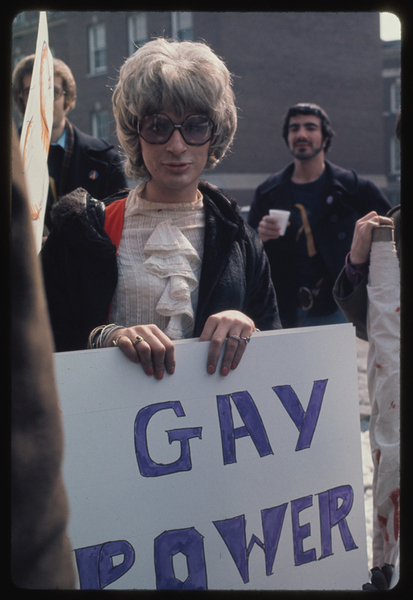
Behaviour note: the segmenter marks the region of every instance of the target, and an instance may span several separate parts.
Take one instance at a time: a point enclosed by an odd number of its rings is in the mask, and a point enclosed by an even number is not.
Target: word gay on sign
[[[176,373],[159,381],[144,375],[141,366],[130,362],[118,348],[55,354],[55,364],[65,437],[64,477],[70,504],[69,530],[81,589],[359,589],[368,576],[359,420],[355,337],[352,325],[339,325],[254,334],[238,368],[225,377],[205,371],[209,343],[192,340],[176,342]]]

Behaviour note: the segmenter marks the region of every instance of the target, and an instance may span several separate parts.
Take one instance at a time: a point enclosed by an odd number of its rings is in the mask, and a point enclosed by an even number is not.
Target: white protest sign
[[[64,477],[70,502],[69,534],[75,554],[80,586],[85,589],[292,589],[360,589],[368,577],[355,338],[353,326],[345,325],[255,333],[238,368],[227,376],[206,374],[208,342],[176,341],[176,373],[159,381],[144,374],[141,365],[130,362],[118,348],[55,354],[56,373],[65,437]]]
[[[20,150],[22,155],[23,171],[25,178],[28,196],[37,252],[41,250],[45,211],[49,186],[49,180],[47,162],[53,119],[54,85],[53,58],[49,49],[47,21],[46,12],[40,11],[35,57],[29,94],[23,122],[20,140]]]

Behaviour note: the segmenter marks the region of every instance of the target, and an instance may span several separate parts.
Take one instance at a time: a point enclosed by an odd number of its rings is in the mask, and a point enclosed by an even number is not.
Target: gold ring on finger
[[[118,336],[115,340],[112,341],[113,346],[117,346],[119,345],[119,341],[121,337],[126,337],[121,335],[122,336]]]
[[[143,337],[139,336],[136,336],[134,340],[132,342],[134,346],[138,345],[140,342],[145,341]]]

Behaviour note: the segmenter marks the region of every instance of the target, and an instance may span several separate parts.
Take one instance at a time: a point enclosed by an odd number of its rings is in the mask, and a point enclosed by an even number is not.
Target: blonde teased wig
[[[137,123],[146,115],[170,109],[182,118],[187,113],[207,114],[215,124],[215,133],[209,149],[209,155],[206,168],[213,168],[223,156],[231,144],[236,130],[237,118],[231,75],[224,63],[205,43],[188,41],[180,42],[159,38],[148,42],[127,59],[121,68],[119,79],[114,91],[112,100],[118,138],[126,154],[125,173],[133,179],[148,179],[149,174],[143,162]]]

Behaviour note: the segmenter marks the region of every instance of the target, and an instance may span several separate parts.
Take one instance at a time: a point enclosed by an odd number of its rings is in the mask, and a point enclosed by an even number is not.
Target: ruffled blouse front
[[[176,204],[148,202],[139,196],[145,184],[142,184],[130,193],[126,202],[124,225],[118,252],[118,282],[111,308],[110,321],[126,326],[154,323],[172,339],[179,339],[191,337],[193,332],[202,262],[204,242],[205,218],[202,195],[199,191],[196,202]]]

